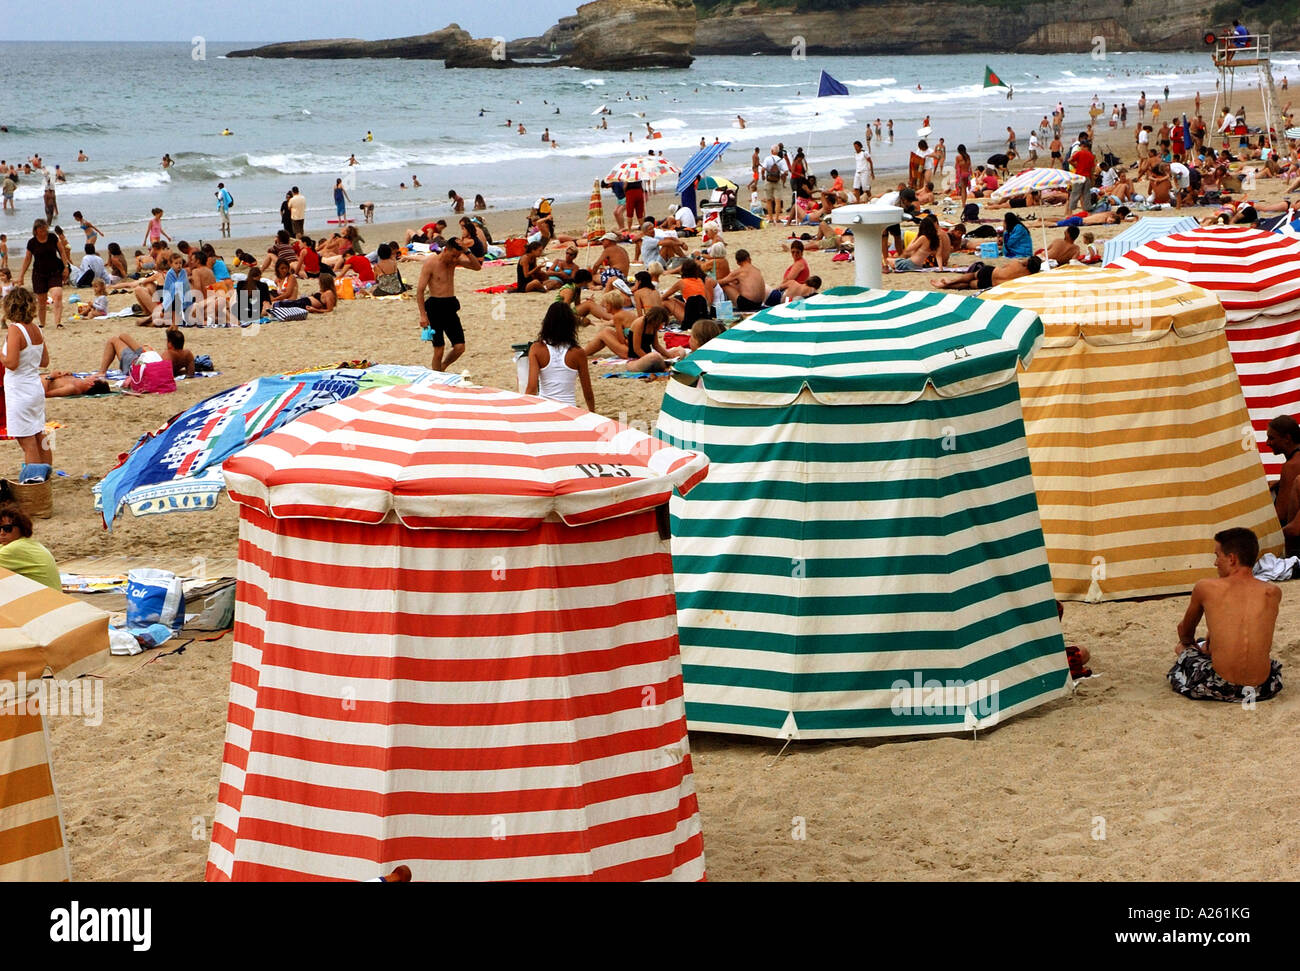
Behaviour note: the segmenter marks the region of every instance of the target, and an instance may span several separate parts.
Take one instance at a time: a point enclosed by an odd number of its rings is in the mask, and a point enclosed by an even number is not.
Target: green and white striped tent
[[[658,423],[660,438],[708,454],[711,475],[686,497],[672,499],[672,542],[688,725],[692,729],[785,738],[889,736],[983,728],[1063,694],[1069,678],[1024,433],[1016,373],[1042,340],[1042,323],[1032,312],[954,294],[844,288],[764,311],[717,338],[678,364]]]

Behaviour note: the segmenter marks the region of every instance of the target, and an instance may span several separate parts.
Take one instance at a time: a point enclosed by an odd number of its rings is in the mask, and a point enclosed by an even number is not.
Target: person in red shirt
[[[1071,184],[1070,198],[1067,202],[1067,212],[1080,208],[1090,208],[1092,179],[1096,160],[1090,149],[1090,142],[1084,139],[1070,156],[1069,161],[1074,173],[1083,177],[1083,181]]]
[[[304,236],[301,246],[297,247],[298,260],[294,266],[294,270],[301,278],[315,278],[319,276],[321,266],[320,257],[315,248],[314,241],[310,238]]]
[[[373,267],[366,255],[355,253],[345,258],[345,262],[348,268],[345,272],[345,276],[354,273],[364,283],[374,282],[376,278]]]

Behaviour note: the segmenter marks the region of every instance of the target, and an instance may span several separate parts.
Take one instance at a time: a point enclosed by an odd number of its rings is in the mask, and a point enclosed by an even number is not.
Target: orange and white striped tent
[[[691,880],[704,878],[702,837],[686,733],[671,562],[659,524],[672,491],[686,492],[705,476],[708,461],[602,417],[547,400],[493,389],[399,386],[365,392],[304,416],[244,450],[223,465],[229,491],[241,508],[236,624],[226,745],[207,873],[208,880],[370,879],[405,863],[416,880]]]
[[[1280,414],[1300,415],[1300,238],[1263,231],[1247,226],[1218,226],[1197,228],[1157,239],[1127,252],[1112,264],[1184,281],[1208,290],[1222,301],[1228,321],[1227,338],[1249,411],[1261,457],[1270,482],[1278,477],[1283,459],[1271,452],[1266,443],[1268,422]]]
[[[1224,309],[1212,294],[1182,282],[1132,269],[1065,268],[1020,278],[987,290],[982,297],[1033,310],[1046,328],[1042,348],[1019,377],[1027,440],[1053,582],[1058,599],[1099,601],[1184,592],[1213,571],[1213,534],[1238,525],[1255,530],[1264,551],[1281,552],[1282,539],[1226,338]]]
[[[105,663],[108,655],[108,614],[29,578],[0,569],[0,881],[46,881],[71,879],[58,798],[49,756],[50,746],[40,695],[47,683],[40,680],[47,675],[70,680]]]

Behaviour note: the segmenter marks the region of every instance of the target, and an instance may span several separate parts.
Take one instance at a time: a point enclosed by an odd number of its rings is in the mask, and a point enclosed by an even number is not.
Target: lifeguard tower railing
[[[1215,32],[1213,58],[1220,76],[1211,118],[1217,118],[1220,98],[1229,109],[1235,104],[1235,77],[1238,68],[1253,68],[1257,71],[1264,118],[1263,133],[1271,146],[1274,142],[1273,133],[1274,120],[1281,117],[1271,70],[1271,34],[1235,34],[1230,28],[1220,32]]]

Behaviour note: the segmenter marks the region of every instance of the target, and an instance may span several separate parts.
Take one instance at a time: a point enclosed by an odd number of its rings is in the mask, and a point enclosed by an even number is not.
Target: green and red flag
[[[994,86],[998,86],[1009,87],[1006,83],[1002,81],[994,71],[986,65],[983,86],[986,88]]]

